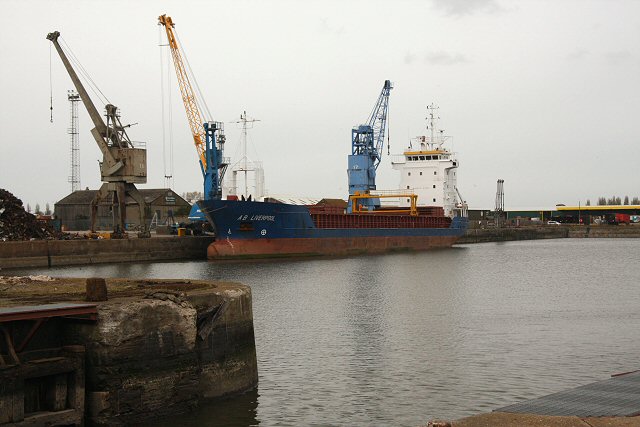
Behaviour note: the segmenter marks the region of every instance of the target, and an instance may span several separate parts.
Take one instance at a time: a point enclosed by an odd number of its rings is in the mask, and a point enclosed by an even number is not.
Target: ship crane
[[[389,80],[385,80],[382,90],[370,115],[367,122],[352,129],[352,152],[348,159],[348,169],[349,195],[369,195],[372,190],[376,190],[376,171],[380,163],[386,130],[389,94],[393,86]],[[369,197],[358,200],[361,207],[368,211],[372,211],[381,206],[379,198]],[[354,211],[351,196],[346,212],[352,213]]]
[[[146,183],[147,175],[146,149],[134,147],[126,132],[127,126],[122,125],[117,107],[111,104],[105,105],[106,115],[106,124],[92,101],[58,41],[61,32],[56,31],[48,34],[46,38],[52,42],[58,53],[94,125],[91,132],[103,156],[103,161],[99,163],[103,184],[90,204],[91,210],[91,231],[95,231],[95,225],[97,210],[100,203],[111,195],[114,215],[118,210],[117,221],[114,220],[114,235],[122,235],[125,229],[126,219],[126,196],[128,195],[137,203],[141,230],[138,237],[149,237],[145,222],[145,212],[147,205],[144,198],[135,186],[136,183]]]
[[[184,52],[180,47],[174,29],[175,25],[170,17],[165,14],[158,18],[159,24],[165,27],[167,37],[182,98],[190,128],[198,156],[204,183],[204,200],[222,199],[222,181],[229,161],[223,157],[225,139],[223,123],[207,120],[202,113],[198,100],[191,84],[191,79],[195,81],[193,75],[188,73],[183,60]],[[188,218],[206,220],[200,211],[197,204],[194,205]]]

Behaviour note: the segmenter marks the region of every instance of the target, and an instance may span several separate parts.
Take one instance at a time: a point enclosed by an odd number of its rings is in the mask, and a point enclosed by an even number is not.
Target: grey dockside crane
[[[106,123],[105,123],[89,96],[58,42],[60,32],[56,31],[48,34],[46,38],[53,43],[95,127],[90,131],[103,155],[103,160],[100,164],[101,178],[103,183],[95,197],[91,202],[91,232],[95,231],[95,225],[97,210],[101,201],[106,199],[111,193],[114,212],[118,211],[117,222],[114,218],[114,233],[121,236],[125,229],[126,217],[126,196],[129,195],[137,204],[141,228],[138,237],[150,237],[145,222],[145,213],[147,206],[143,197],[134,184],[147,183],[147,170],[146,149],[134,147],[125,130],[127,126],[122,125],[118,114],[117,107],[111,104],[106,104]]]

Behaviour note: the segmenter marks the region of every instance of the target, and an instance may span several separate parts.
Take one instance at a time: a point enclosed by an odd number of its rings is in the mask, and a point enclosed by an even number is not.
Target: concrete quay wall
[[[530,227],[528,228],[491,228],[487,229],[475,228],[471,228],[466,231],[465,235],[460,238],[457,242],[458,244],[506,241],[529,240],[564,238],[569,237],[568,229],[564,227]]]
[[[623,225],[604,225],[594,226],[562,225],[560,226],[547,226],[531,227],[509,228],[471,228],[467,230],[464,236],[457,241],[458,244],[524,240],[550,239],[557,238],[640,238],[640,226],[630,225],[627,226]]]
[[[55,240],[4,242],[0,242],[0,268],[22,268],[121,262],[132,262],[189,259],[205,259],[207,248],[213,241],[213,237],[189,237],[159,237],[147,239],[121,239],[81,240]]]
[[[575,238],[636,238],[640,237],[640,226],[636,225],[617,225],[605,226],[599,225],[601,226],[577,226],[569,228],[569,232],[568,237]]]

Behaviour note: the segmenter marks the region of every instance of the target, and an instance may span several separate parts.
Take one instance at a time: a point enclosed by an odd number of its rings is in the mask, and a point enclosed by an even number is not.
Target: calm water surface
[[[614,373],[639,369],[640,339],[640,239],[563,239],[555,240],[478,244],[422,253],[334,259],[248,263],[185,262],[132,264],[28,270],[31,275],[220,279],[241,281],[252,286],[259,373],[259,390],[240,397],[207,405],[186,418],[167,421],[166,425],[292,426],[303,425],[421,425],[433,418],[459,418],[602,379]]]

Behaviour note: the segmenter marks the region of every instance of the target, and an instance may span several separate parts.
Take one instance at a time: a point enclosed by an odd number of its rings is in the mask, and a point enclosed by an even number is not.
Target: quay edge
[[[518,414],[499,412],[493,412],[472,416],[451,422],[445,421],[432,421],[427,424],[427,427],[536,427],[633,427],[638,426],[638,422],[637,417],[601,417],[583,418],[576,416],[550,416],[534,414]]]
[[[142,262],[153,261],[205,259],[208,245],[215,239],[209,236],[189,236],[187,237],[155,237],[148,239],[141,239],[67,240],[48,240],[14,241],[0,242],[0,268],[30,268],[122,262]]]
[[[456,243],[462,244],[492,242],[526,240],[569,238],[640,238],[640,226],[629,226],[601,225],[597,226],[561,225],[559,226],[536,226],[493,228],[468,228],[465,233]]]

